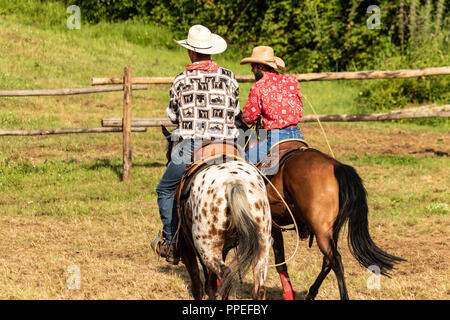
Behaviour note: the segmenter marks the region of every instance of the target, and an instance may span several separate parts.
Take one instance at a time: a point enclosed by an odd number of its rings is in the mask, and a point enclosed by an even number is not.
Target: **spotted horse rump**
[[[210,299],[215,299],[218,293],[223,299],[228,299],[229,294],[235,286],[238,274],[245,275],[249,269],[253,268],[254,285],[253,294],[253,299],[265,299],[266,292],[265,281],[267,276],[269,252],[271,245],[271,219],[270,208],[263,179],[256,169],[250,164],[243,161],[235,160],[219,164],[208,165],[193,177],[189,195],[184,205],[184,212],[181,218],[184,240],[182,254],[183,261],[187,268],[192,280],[192,292],[195,299],[201,299],[203,295],[197,262],[197,257],[203,267],[205,278],[205,291]],[[227,252],[236,246],[236,255],[229,265],[225,263]],[[221,284],[217,289],[217,278]]]

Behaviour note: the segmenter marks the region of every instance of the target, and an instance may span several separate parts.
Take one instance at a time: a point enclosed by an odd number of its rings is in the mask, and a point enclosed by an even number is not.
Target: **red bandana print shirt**
[[[303,105],[298,82],[294,75],[266,72],[262,78],[253,85],[250,91],[249,97],[243,111],[243,118],[246,123],[252,124],[257,120],[258,116],[261,116],[264,127],[267,130],[283,128],[292,125],[296,125],[302,117]]]

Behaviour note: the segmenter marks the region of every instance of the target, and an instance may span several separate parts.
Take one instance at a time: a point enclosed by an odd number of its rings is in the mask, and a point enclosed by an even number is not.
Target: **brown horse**
[[[319,248],[324,255],[322,269],[315,282],[310,288],[306,298],[311,300],[315,298],[323,281],[332,269],[337,279],[341,299],[348,299],[348,292],[345,284],[343,263],[337,248],[338,238],[341,229],[348,219],[348,241],[351,252],[358,262],[366,268],[373,265],[378,267],[382,275],[389,276],[388,271],[393,269],[394,264],[404,260],[385,252],[374,243],[369,233],[367,195],[361,179],[353,167],[341,163],[335,159],[317,150],[309,148],[304,148],[291,153],[280,166],[278,171],[271,179],[271,184],[266,185],[274,224],[272,229],[273,247],[276,265],[284,262],[285,258],[282,231],[278,226],[285,226],[293,223],[292,218],[273,186],[278,190],[291,209],[300,231],[298,235],[304,238],[310,237],[310,247],[315,236]],[[287,265],[276,266],[282,282],[285,299],[294,299],[294,293],[287,272]],[[249,128],[240,121],[239,127],[245,130]]]

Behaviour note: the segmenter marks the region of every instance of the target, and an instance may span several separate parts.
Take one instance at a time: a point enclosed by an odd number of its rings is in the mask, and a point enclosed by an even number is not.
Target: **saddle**
[[[236,143],[224,140],[221,141],[217,140],[213,140],[205,143],[193,153],[190,164],[188,164],[182,177],[180,183],[175,192],[176,200],[187,194],[189,191],[190,183],[197,174],[202,170],[214,164],[218,164],[233,160],[246,160],[242,158],[242,150]]]
[[[296,153],[311,150],[305,140],[300,139],[286,139],[278,142],[271,147],[267,156],[255,165],[267,178],[271,179],[278,171],[288,157]]]

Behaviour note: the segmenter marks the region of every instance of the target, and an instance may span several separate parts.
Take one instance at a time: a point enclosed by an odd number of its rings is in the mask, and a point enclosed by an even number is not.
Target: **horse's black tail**
[[[238,244],[235,258],[231,263],[220,284],[219,292],[222,297],[227,296],[237,282],[237,274],[245,275],[254,262],[258,258],[260,250],[260,236],[258,232],[258,228],[256,223],[252,217],[249,204],[244,186],[241,181],[237,180],[228,184],[226,193],[227,201],[229,206],[232,223],[230,227],[236,229],[238,237]]]
[[[373,241],[370,236],[368,226],[368,217],[367,194],[360,177],[354,168],[343,164],[335,165],[334,173],[339,185],[339,212],[336,220],[333,226],[333,231],[336,236],[348,218],[349,219],[348,230],[348,240],[350,251],[358,262],[365,267],[376,266],[380,269],[380,273],[389,277],[389,271],[393,269],[395,263],[406,260],[387,253],[378,247]]]

